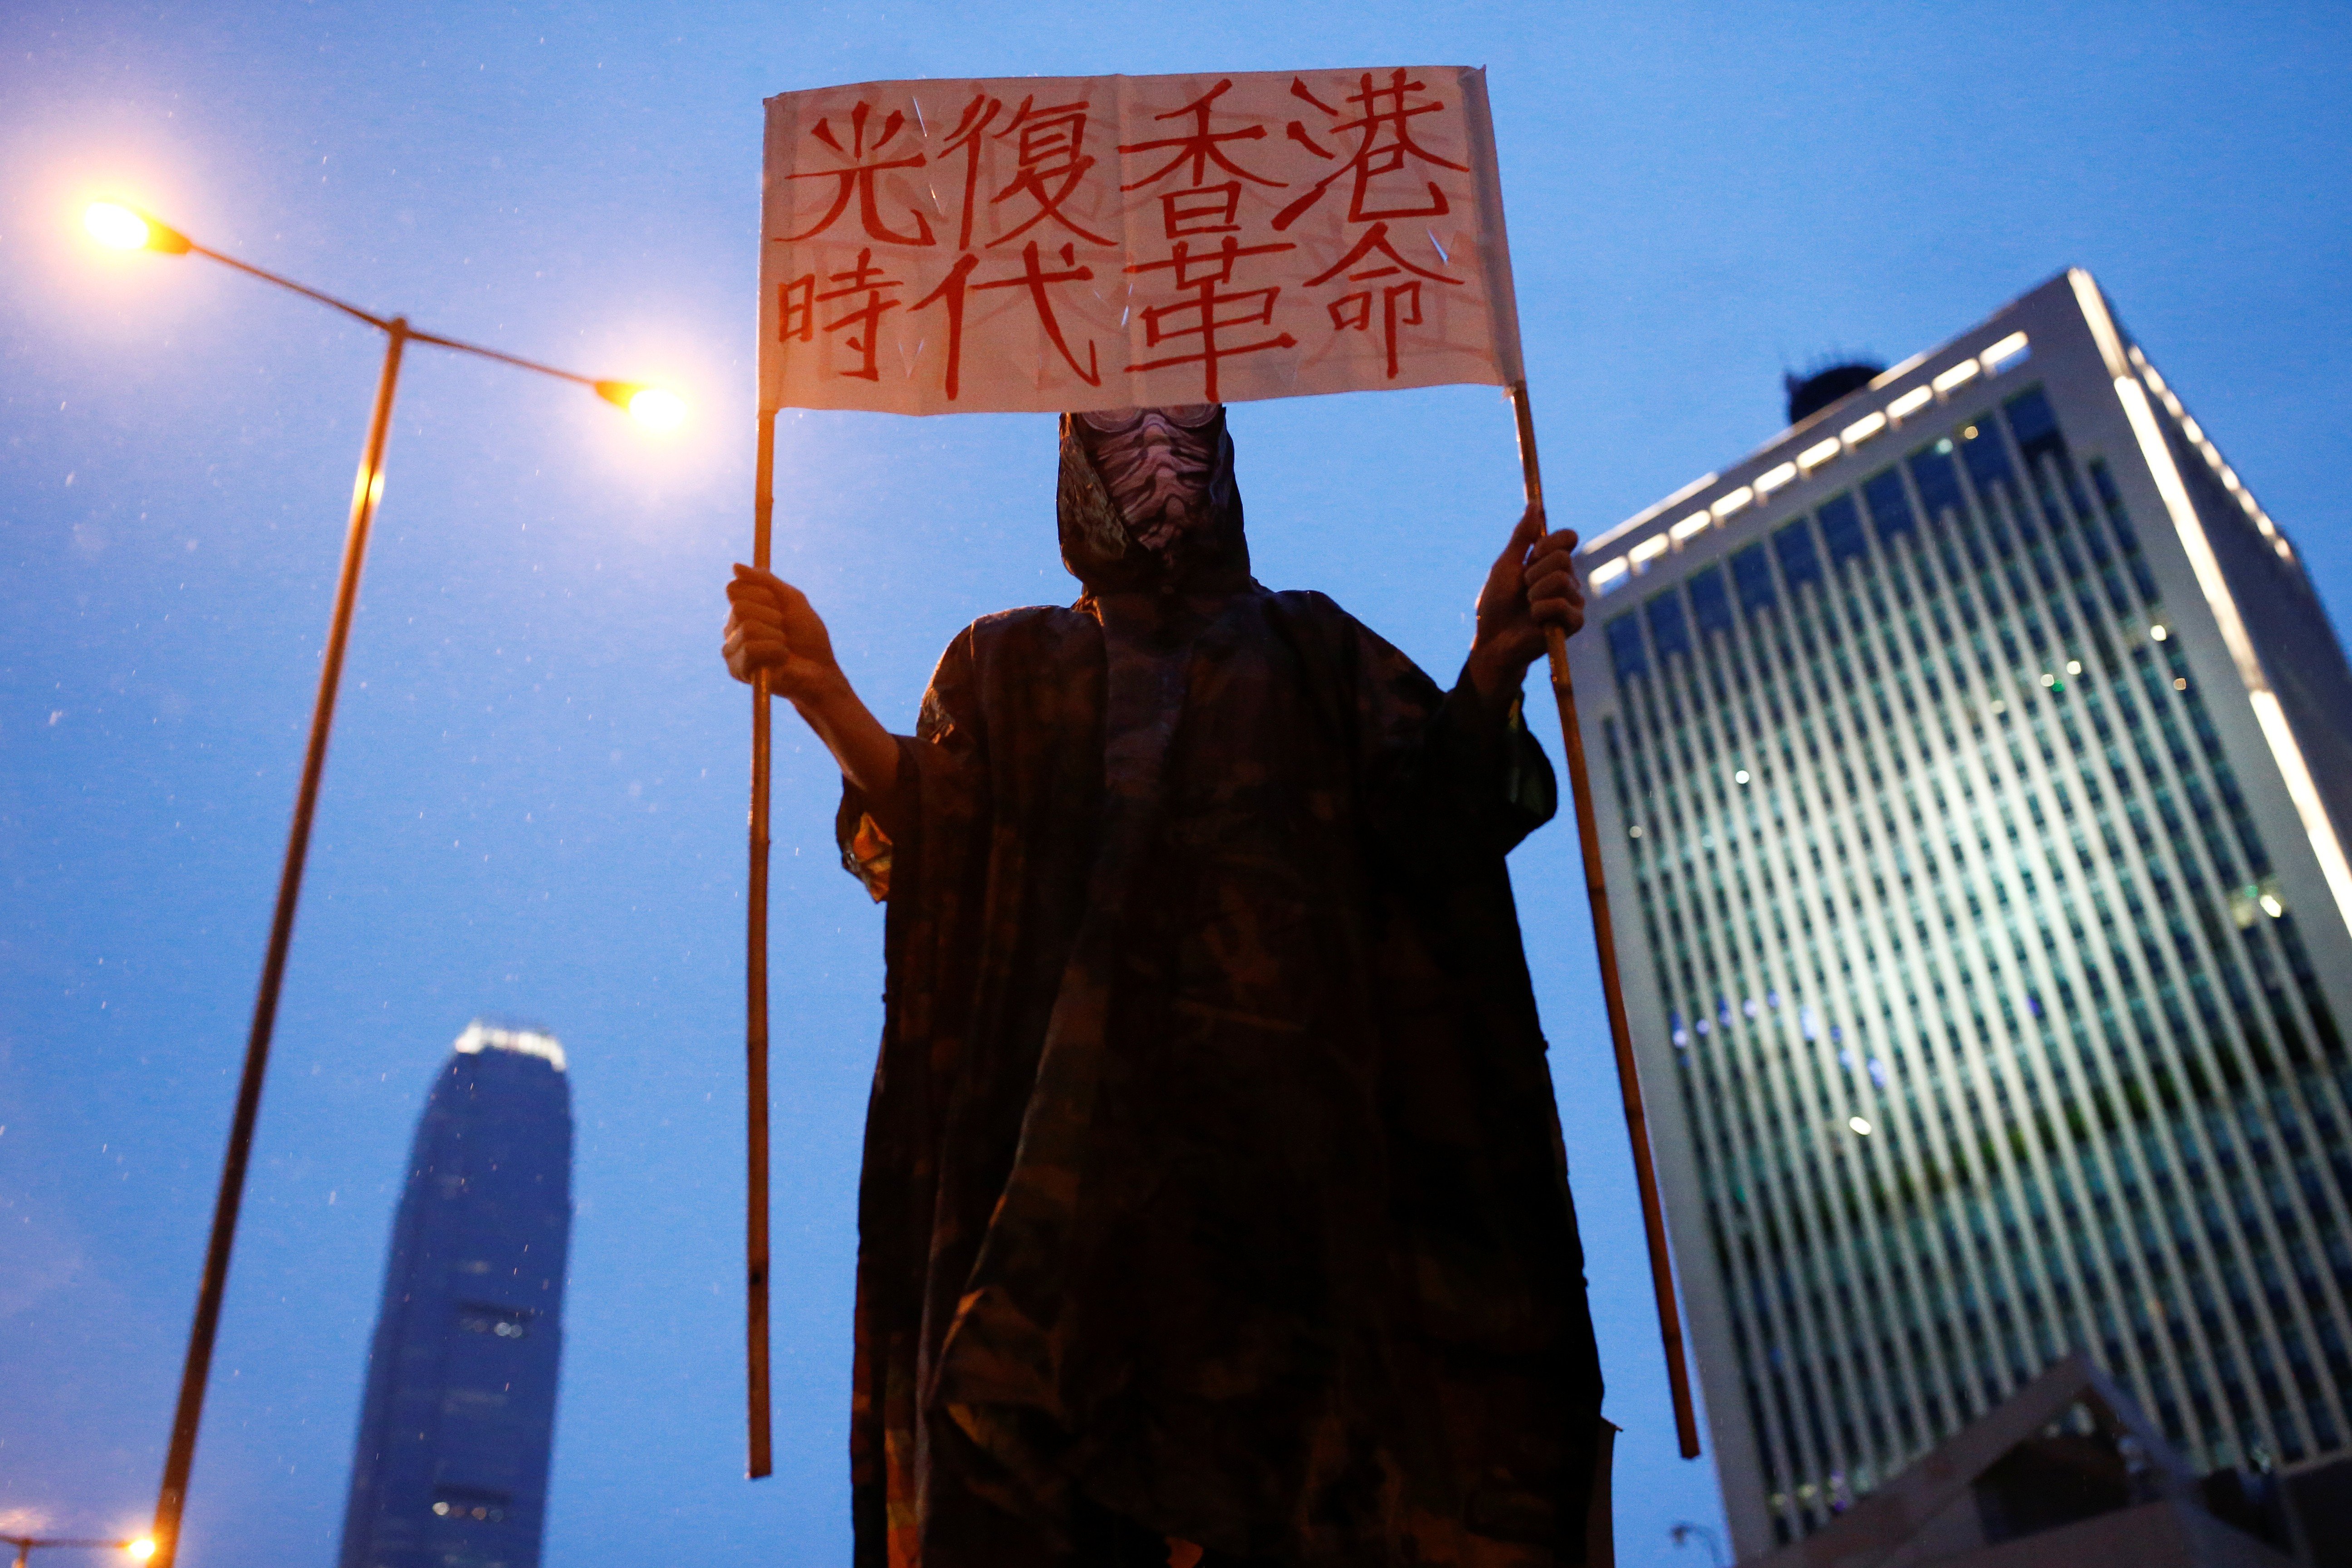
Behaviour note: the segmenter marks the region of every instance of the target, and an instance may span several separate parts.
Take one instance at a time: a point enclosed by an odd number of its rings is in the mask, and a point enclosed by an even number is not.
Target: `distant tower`
[[[419,1123],[392,1240],[356,1447],[340,1568],[534,1568],[540,1563],[561,1352],[561,1313],[570,1221],[571,1118],[563,1048],[551,1035],[474,1022],[458,1039]]]
[[[2085,1353],[2198,1468],[2321,1466],[2352,1449],[2352,670],[2294,548],[2080,270],[2057,277],[1953,340],[1877,374],[1802,385],[1792,428],[1583,546],[1600,631],[1570,644],[1636,1047],[1738,1557],[1805,1537],[2073,1352]]]

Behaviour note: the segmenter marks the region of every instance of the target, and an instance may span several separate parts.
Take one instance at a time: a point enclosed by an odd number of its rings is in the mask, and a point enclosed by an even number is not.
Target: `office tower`
[[[2085,1352],[2201,1468],[2305,1466],[2346,1448],[2352,1384],[2352,1172],[2345,1027],[2351,1018],[2352,672],[2292,546],[2080,270],[2060,276],[1949,342],[1873,377],[1722,473],[1709,475],[1585,546],[1597,632],[1571,644],[1627,993],[1716,1453],[1740,1557],[1802,1536],[2073,1349]]]
[[[563,1050],[547,1033],[475,1022],[460,1036],[421,1117],[390,1247],[383,1302],[373,1346],[342,1539],[341,1568],[533,1568],[540,1562],[561,1350],[561,1313],[569,1230],[572,1127]]]

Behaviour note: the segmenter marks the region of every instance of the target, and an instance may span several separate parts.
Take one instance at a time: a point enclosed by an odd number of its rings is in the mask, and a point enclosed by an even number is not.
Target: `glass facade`
[[[2159,592],[2145,531],[2165,519],[2134,517],[2108,456],[2070,436],[2067,408],[2049,387],[2018,373],[1972,382],[1803,509],[1747,527],[1754,541],[1678,574],[1669,555],[1599,603],[1616,697],[1586,722],[1624,850],[1617,894],[1625,969],[1645,968],[1652,1093],[1679,1095],[1697,1212],[1673,1214],[1687,1292],[1703,1247],[1736,1366],[1709,1369],[1710,1401],[1738,1390],[1758,1473],[1724,1479],[1758,1490],[1772,1542],[1799,1538],[2073,1349],[2085,1349],[2202,1465],[2270,1467],[2346,1447],[2352,1383],[2352,1149],[2345,1138],[2352,1063],[2302,922],[2341,922],[2335,907],[2288,908],[2273,858],[2311,851],[2252,810],[2240,772],[2271,761],[2225,742],[2203,687]]]
[[[570,1222],[571,1116],[562,1048],[543,1033],[475,1024],[461,1037],[421,1119],[388,1258],[383,1300],[373,1345],[340,1558],[341,1568],[535,1568],[541,1559],[560,1358],[562,1305]]]

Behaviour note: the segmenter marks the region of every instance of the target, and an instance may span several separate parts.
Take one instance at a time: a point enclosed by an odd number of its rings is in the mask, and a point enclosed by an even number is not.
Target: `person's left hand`
[[[1477,599],[1470,674],[1483,695],[1515,689],[1528,665],[1545,654],[1547,628],[1554,626],[1571,636],[1583,625],[1586,600],[1570,558],[1579,538],[1573,530],[1547,533],[1541,507],[1530,504],[1496,562]]]

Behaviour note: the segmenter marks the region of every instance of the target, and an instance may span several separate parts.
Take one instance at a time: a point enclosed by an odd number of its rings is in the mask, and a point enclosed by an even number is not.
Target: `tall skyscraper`
[[[535,1568],[540,1562],[561,1350],[561,1315],[572,1208],[569,1192],[572,1127],[563,1048],[547,1033],[475,1022],[460,1036],[423,1112],[394,1230],[354,1458],[340,1562],[342,1568]]]
[[[1631,1009],[1712,1435],[1739,1556],[1803,1535],[2071,1349],[2084,1350],[2200,1465],[2293,1466],[2346,1448],[2352,1384],[2352,1168],[2345,1024],[2352,1016],[2352,672],[2294,551],[2082,271],[2060,276],[1949,342],[1874,376],[1720,474],[1711,474],[1585,546],[1599,634],[1571,644]]]

